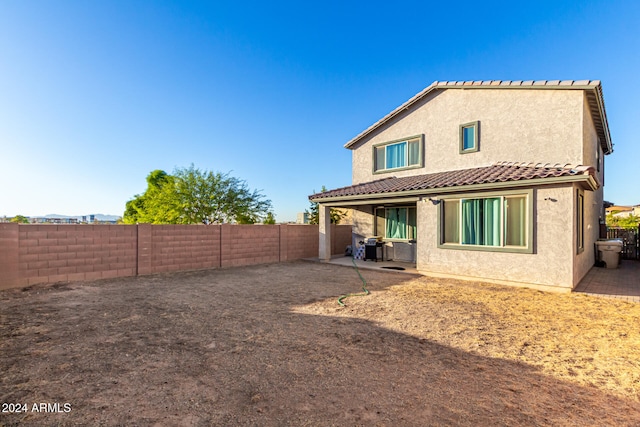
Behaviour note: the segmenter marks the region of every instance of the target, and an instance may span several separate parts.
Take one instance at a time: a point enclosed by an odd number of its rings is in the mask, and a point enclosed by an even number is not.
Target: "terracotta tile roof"
[[[309,196],[312,200],[380,194],[397,193],[412,191],[427,190],[504,182],[511,182],[536,179],[567,177],[579,175],[595,177],[594,167],[582,166],[574,166],[567,164],[555,164],[500,162],[490,166],[403,177],[388,177],[373,181],[322,192]]]
[[[490,80],[488,81],[450,81],[434,82],[432,86],[434,85],[442,87],[445,86],[463,86],[467,87],[472,86],[510,86],[514,87],[539,86],[591,86],[594,88],[602,83],[598,80],[581,80],[577,81],[573,80],[552,80],[522,81],[500,80]]]
[[[605,108],[601,82],[597,80],[541,80],[533,81],[489,80],[487,81],[436,81],[415,95],[407,101],[362,132],[345,144],[345,148],[351,148],[378,128],[405,111],[410,109],[418,102],[434,91],[453,89],[546,89],[575,90],[585,90],[587,99],[596,130],[605,154],[610,154],[613,150]]]

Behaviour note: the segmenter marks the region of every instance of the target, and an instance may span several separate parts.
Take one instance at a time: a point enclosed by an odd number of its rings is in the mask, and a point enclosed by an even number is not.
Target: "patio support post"
[[[319,229],[319,259],[322,261],[331,261],[331,249],[332,245],[331,238],[331,230],[330,207],[320,204],[318,210],[319,219],[318,217]]]

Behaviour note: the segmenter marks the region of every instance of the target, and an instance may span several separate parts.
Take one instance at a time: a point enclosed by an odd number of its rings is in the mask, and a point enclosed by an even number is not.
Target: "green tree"
[[[127,223],[138,222],[160,224],[160,223],[177,224],[243,223],[250,224],[262,221],[271,209],[271,201],[267,199],[257,190],[251,190],[243,180],[225,174],[198,169],[192,165],[188,168],[177,168],[172,175],[157,170],[152,172],[147,178],[148,187],[144,194],[136,196],[127,203],[123,220]]]
[[[308,210],[305,210],[305,212],[308,216],[309,220],[309,224],[319,224],[319,203],[315,202],[310,202],[310,206]],[[345,213],[339,210],[331,208],[330,211],[331,224],[339,224],[340,222],[346,215]],[[323,184],[321,192],[326,192],[327,190]]]
[[[272,212],[268,212],[263,222],[263,224],[269,224],[271,225],[276,224],[276,220],[274,215]]]
[[[172,195],[174,182],[174,178],[161,170],[154,170],[146,177],[147,185],[147,190],[143,194],[134,196],[134,198],[126,203],[125,210],[123,217],[123,222],[128,224],[143,223],[177,223],[174,221],[177,216],[177,208],[175,204],[175,199]]]
[[[617,217],[613,215],[618,212],[613,212],[606,216],[606,222],[607,226],[611,227],[628,228],[638,228],[640,225],[640,217],[635,216],[631,215],[624,217]]]
[[[17,215],[12,218],[11,218],[10,222],[15,223],[26,223],[26,224],[30,223],[30,219],[22,215]]]

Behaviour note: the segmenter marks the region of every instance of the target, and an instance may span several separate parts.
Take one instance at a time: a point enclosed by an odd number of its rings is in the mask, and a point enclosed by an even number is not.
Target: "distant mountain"
[[[88,218],[93,215],[95,220],[100,221],[116,221],[121,218],[121,216],[115,215],[94,214],[81,215],[67,215],[53,214],[49,214],[44,216],[44,218],[49,218],[53,219],[60,218],[76,218],[80,220],[84,217]]]
[[[121,218],[121,216],[115,215],[114,215],[94,214],[96,220],[99,221],[115,221]],[[87,217],[89,216],[88,214]]]

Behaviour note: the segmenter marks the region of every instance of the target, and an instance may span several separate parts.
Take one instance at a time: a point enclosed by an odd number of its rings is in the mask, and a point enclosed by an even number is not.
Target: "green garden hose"
[[[367,288],[367,283],[363,276],[361,274],[355,262],[355,259],[352,255],[351,259],[355,269],[363,284],[362,288],[364,292],[362,293],[355,293],[347,294],[343,295],[338,298],[338,304],[343,307],[345,307],[346,306],[343,300],[349,297],[356,296],[366,296],[370,294],[370,292]]]

